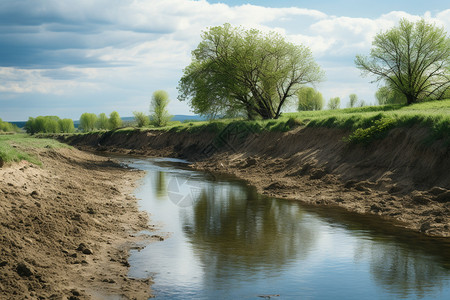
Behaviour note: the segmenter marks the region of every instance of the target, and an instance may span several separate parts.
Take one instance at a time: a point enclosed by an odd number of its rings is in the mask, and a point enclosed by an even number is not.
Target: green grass
[[[30,153],[33,149],[48,148],[54,149],[61,148],[69,148],[70,146],[61,143],[55,140],[51,139],[43,139],[30,136],[26,134],[14,134],[10,135],[0,135],[0,157],[2,161],[6,163],[11,162],[17,162],[22,160],[26,160],[30,162],[39,165],[43,165],[36,156]]]

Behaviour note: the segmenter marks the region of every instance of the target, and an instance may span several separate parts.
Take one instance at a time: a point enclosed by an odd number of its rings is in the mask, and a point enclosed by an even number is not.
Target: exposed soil
[[[128,169],[109,159],[97,156],[74,149],[44,149],[35,151],[43,163],[43,168],[24,161],[0,168],[0,221],[1,225],[0,244],[0,299],[146,299],[151,296],[150,279],[139,280],[128,277],[128,249],[150,242],[151,237],[136,235],[140,231],[153,229],[148,224],[148,216],[138,210],[136,199],[130,194],[136,186],[137,180],[143,176],[143,172]]]
[[[214,172],[233,174],[256,186],[261,193],[276,197],[292,199],[315,205],[339,206],[356,213],[378,215],[382,218],[392,221],[397,225],[432,236],[450,237],[450,148],[439,141],[429,144],[425,143],[430,133],[425,127],[399,128],[391,130],[386,138],[366,146],[358,145],[350,145],[342,140],[349,132],[336,129],[299,127],[288,132],[267,132],[242,136],[231,128],[229,132],[216,134],[206,132],[194,133],[185,133],[150,131],[138,131],[131,133],[115,133],[104,135],[93,134],[67,137],[63,138],[66,142],[84,149],[140,155],[183,157],[193,161],[192,168]]]

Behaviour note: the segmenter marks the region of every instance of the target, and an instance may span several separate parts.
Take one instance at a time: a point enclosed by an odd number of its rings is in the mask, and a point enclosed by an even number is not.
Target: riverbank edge
[[[437,140],[432,144],[426,144],[427,138],[430,134],[429,129],[420,127],[398,128],[391,130],[387,136],[366,146],[360,145],[351,145],[343,140],[349,135],[344,129],[298,127],[287,132],[266,132],[242,135],[232,128],[227,132],[214,133],[209,131],[193,133],[149,130],[144,132],[140,130],[121,132],[97,133],[79,135],[57,136],[59,140],[86,150],[145,156],[181,157],[190,160],[194,169],[217,173],[231,174],[245,180],[256,187],[260,193],[275,197],[295,200],[314,205],[338,206],[355,213],[377,215],[381,218],[392,221],[397,225],[429,236],[440,237],[450,237],[450,148]]]
[[[157,238],[138,234],[143,230],[152,231],[153,227],[149,223],[148,215],[139,209],[137,200],[133,194],[145,172],[127,168],[113,160],[74,149],[62,149],[28,149],[43,162],[41,167],[25,161],[4,165],[0,170],[0,196],[1,202],[0,213],[2,229],[0,248],[0,299],[70,299],[74,300],[95,299],[107,299],[111,297],[120,297],[124,299],[147,299],[151,297],[151,278],[137,279],[128,277],[129,262],[128,264],[129,250],[141,248]]]

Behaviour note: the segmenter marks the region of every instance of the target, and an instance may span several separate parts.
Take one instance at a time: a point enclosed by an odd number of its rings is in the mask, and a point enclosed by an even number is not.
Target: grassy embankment
[[[183,123],[177,122],[171,122],[168,126],[156,129],[161,130],[180,132],[197,132],[206,131],[219,133],[231,124],[235,126],[234,131],[245,133],[268,131],[288,131],[297,126],[338,128],[350,131],[347,142],[367,144],[376,139],[381,138],[391,129],[397,127],[403,127],[422,126],[430,129],[430,135],[425,142],[431,142],[442,139],[445,145],[450,145],[450,99],[446,100],[425,102],[408,106],[396,105],[374,106],[333,110],[309,111],[290,113],[284,113],[278,120],[264,120],[248,121],[240,119],[222,119],[213,121],[187,122]],[[116,132],[124,132],[137,130],[134,128],[128,127],[117,130]],[[155,129],[157,128],[142,128],[141,130]]]
[[[38,165],[42,165],[39,159],[36,155],[32,153],[36,149],[49,148],[58,149],[56,148],[71,147],[52,139],[38,139],[33,137],[26,134],[9,134],[7,135],[0,135],[0,164],[12,162],[17,162],[22,160],[26,160],[30,162]]]

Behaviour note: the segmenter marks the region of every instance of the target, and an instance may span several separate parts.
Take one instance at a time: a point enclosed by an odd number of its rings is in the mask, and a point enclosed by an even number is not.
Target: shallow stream
[[[141,208],[151,213],[151,224],[158,224],[156,231],[149,234],[164,236],[164,241],[151,243],[142,250],[132,250],[130,258],[130,277],[142,278],[152,276],[154,280],[152,288],[158,299],[380,299],[450,299],[450,239],[432,239],[395,227],[374,217],[351,214],[339,209],[308,207],[294,201],[268,198],[257,194],[255,189],[234,178],[189,170],[184,160],[153,158],[121,158],[129,166],[148,171],[141,185],[136,192]]]

